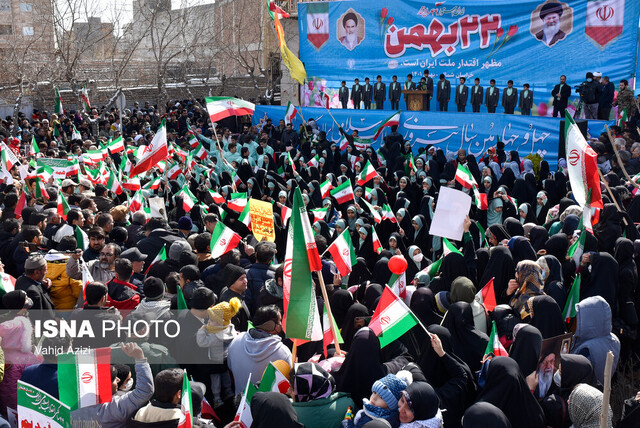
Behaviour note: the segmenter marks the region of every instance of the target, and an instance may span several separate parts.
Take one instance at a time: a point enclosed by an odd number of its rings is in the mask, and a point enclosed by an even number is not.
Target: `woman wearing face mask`
[[[431,260],[425,257],[421,249],[417,245],[413,245],[409,247],[408,252],[409,259],[407,260],[408,264],[406,272],[406,278],[408,282],[412,281],[417,273],[424,269],[431,264]]]

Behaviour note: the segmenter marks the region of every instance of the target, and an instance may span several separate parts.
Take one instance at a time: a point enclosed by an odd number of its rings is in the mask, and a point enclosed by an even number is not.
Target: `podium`
[[[423,106],[423,97],[428,95],[430,92],[423,90],[403,90],[400,92],[404,95],[407,105],[407,109],[411,111],[418,111],[422,110]]]

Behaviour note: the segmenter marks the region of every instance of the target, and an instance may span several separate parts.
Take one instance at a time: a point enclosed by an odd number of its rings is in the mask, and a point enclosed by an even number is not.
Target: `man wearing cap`
[[[242,301],[242,307],[234,317],[233,316],[232,322],[238,331],[246,331],[248,327],[248,321],[250,318],[250,313],[244,300],[248,284],[247,277],[245,269],[239,266],[231,264],[227,264],[222,271],[222,275],[225,287],[220,294],[220,302],[224,301],[229,302],[231,298],[236,297]]]
[[[122,252],[120,258],[122,258],[130,260],[132,264],[133,272],[129,282],[136,286],[139,292],[143,291],[144,276],[143,271],[145,263],[147,256],[141,253],[138,248],[130,248]]]
[[[32,255],[26,261],[24,274],[17,279],[15,285],[15,290],[22,290],[26,292],[28,297],[33,301],[32,310],[37,310],[37,313],[32,313],[36,318],[47,319],[53,319],[55,316],[53,303],[48,293],[48,291],[51,286],[51,280],[46,278],[47,268],[47,264],[44,258],[40,255]]]
[[[165,297],[165,285],[160,279],[150,276],[145,279],[143,285],[140,289],[144,290],[144,298],[136,308],[132,311],[131,316],[135,314],[144,314],[152,319],[167,319],[171,318],[170,309],[170,301],[163,298]]]
[[[193,223],[190,217],[186,216],[182,216],[178,221],[178,230],[179,234],[182,238],[186,239],[191,235],[192,231]]]
[[[79,185],[72,180],[70,179],[64,179],[62,182],[61,187],[62,193],[64,193],[66,197],[67,197],[75,192],[75,187]]]
[[[549,2],[542,5],[539,15],[540,18],[543,22],[543,28],[534,36],[539,40],[549,47],[551,47],[559,41],[564,39],[566,35],[560,28],[560,19],[563,13],[563,6],[559,3]]]
[[[82,177],[79,181],[79,193],[86,197],[91,197],[95,196],[95,195],[92,190],[93,190],[93,186],[91,182],[87,179]]]

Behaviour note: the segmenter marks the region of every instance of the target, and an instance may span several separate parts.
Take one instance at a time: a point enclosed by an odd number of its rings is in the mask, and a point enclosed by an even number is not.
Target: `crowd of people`
[[[435,83],[428,70],[424,70],[423,75],[418,82],[413,81],[413,74],[408,74],[405,81],[401,83],[396,75],[392,75],[392,81],[388,85],[382,81],[382,76],[378,75],[375,82],[371,83],[369,77],[365,77],[363,85],[357,77],[350,89],[346,85],[346,81],[342,81],[338,93],[338,98],[342,108],[347,109],[350,100],[354,109],[371,109],[372,105],[377,109],[382,110],[388,98],[391,110],[398,110],[403,90],[416,91],[425,91],[421,110],[428,112],[431,108],[431,101],[435,95],[438,111],[448,111],[448,106],[452,96],[452,85],[443,73],[439,75],[439,79]],[[460,77],[458,85],[453,88],[455,92],[453,98],[458,112],[465,112],[468,103],[474,113],[479,112],[481,107],[486,107],[489,113],[495,113],[497,108],[501,105],[505,114],[513,114],[518,109],[521,115],[530,115],[534,105],[533,92],[528,83],[524,83],[519,93],[512,80],[507,81],[507,86],[502,91],[497,87],[495,79],[490,79],[488,88],[481,86],[480,78],[475,78],[472,86],[468,85],[465,77]],[[597,71],[587,73],[583,82],[575,90],[583,104],[584,115],[585,119],[610,120],[611,108],[617,106],[620,112],[626,109],[628,118],[635,117],[637,110],[637,102],[627,80],[621,80],[618,94],[610,78]],[[562,75],[550,94],[553,99],[553,117],[563,117],[573,90],[566,82],[566,76]]]
[[[343,152],[310,118],[298,131],[278,118],[267,118],[257,126],[211,126],[206,110],[195,99],[168,103],[165,115],[148,103],[119,112],[70,112],[59,115],[37,112],[17,123],[3,120],[4,150],[11,150],[19,161],[8,168],[3,152],[2,212],[0,350],[0,414],[17,407],[16,384],[21,379],[59,398],[57,356],[38,352],[43,348],[111,347],[111,401],[71,411],[73,426],[134,427],[176,427],[180,419],[184,368],[191,379],[194,426],[242,426],[232,420],[248,381],[258,385],[267,367],[275,366],[291,384],[288,391],[255,392],[251,401],[252,427],[569,427],[598,427],[602,406],[606,354],[614,352],[614,367],[638,363],[638,332],[640,253],[640,202],[635,175],[640,172],[640,139],[634,127],[612,127],[612,142],[606,133],[589,141],[604,177],[602,210],[591,234],[582,225],[583,210],[573,198],[565,159],[559,159],[557,171],[550,170],[548,161],[522,157],[499,142],[477,158],[463,149],[447,154],[438,146],[412,147],[393,126],[378,149],[354,144],[355,135],[343,133],[349,144]],[[327,288],[328,302],[316,292],[320,312],[327,302],[343,338],[340,353],[318,341],[299,344],[292,362],[292,343],[283,330],[283,281],[288,215],[298,188],[308,209],[310,219],[323,268],[312,275],[317,288],[320,274]],[[172,320],[180,320],[181,334],[170,341],[147,333],[124,340],[113,337],[46,337],[36,344],[33,325],[36,320]],[[140,188],[114,193],[83,155],[122,135],[126,150],[109,154],[97,167],[121,174],[129,163],[136,165],[136,147],[149,144],[161,120],[165,120],[172,159],[140,175]],[[428,234],[442,186],[470,192],[455,179],[459,165],[467,168],[487,198],[486,210],[473,205],[464,224],[464,237],[449,250],[442,238]],[[392,275],[388,261],[398,254],[407,261],[405,303],[422,322],[385,347],[368,324]],[[257,241],[232,202],[239,194],[273,204],[275,242]],[[347,229],[357,258],[350,274],[342,278],[326,248]],[[219,221],[242,237],[242,242],[218,258],[211,258],[211,238]],[[574,338],[553,365],[538,373],[539,361],[545,361],[542,341],[572,332]],[[40,158],[80,159],[80,170],[59,181],[38,164]],[[639,395],[626,401],[618,427],[640,425]],[[577,274],[582,278],[575,316],[562,317]],[[165,199],[164,211],[132,203],[135,192]],[[341,203],[326,189],[350,182],[354,196]],[[508,357],[486,352],[493,328]],[[488,311],[480,291],[492,282],[497,306]],[[371,162],[376,176],[362,184],[361,172]],[[582,237],[583,256],[569,255],[569,248]],[[194,156],[194,141],[208,152],[202,159]],[[172,163],[179,164],[179,174],[170,178],[166,172]],[[185,186],[197,199],[185,204]],[[608,408],[608,426],[612,426],[613,412]]]

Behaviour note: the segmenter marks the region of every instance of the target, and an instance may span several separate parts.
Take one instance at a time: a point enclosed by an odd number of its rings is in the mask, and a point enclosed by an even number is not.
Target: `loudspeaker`
[[[558,155],[558,159],[562,158],[566,158],[566,152],[565,147],[566,149],[565,136],[565,119],[560,120],[559,133],[559,140]],[[582,119],[574,119],[580,131],[585,138],[587,138],[588,120]]]

